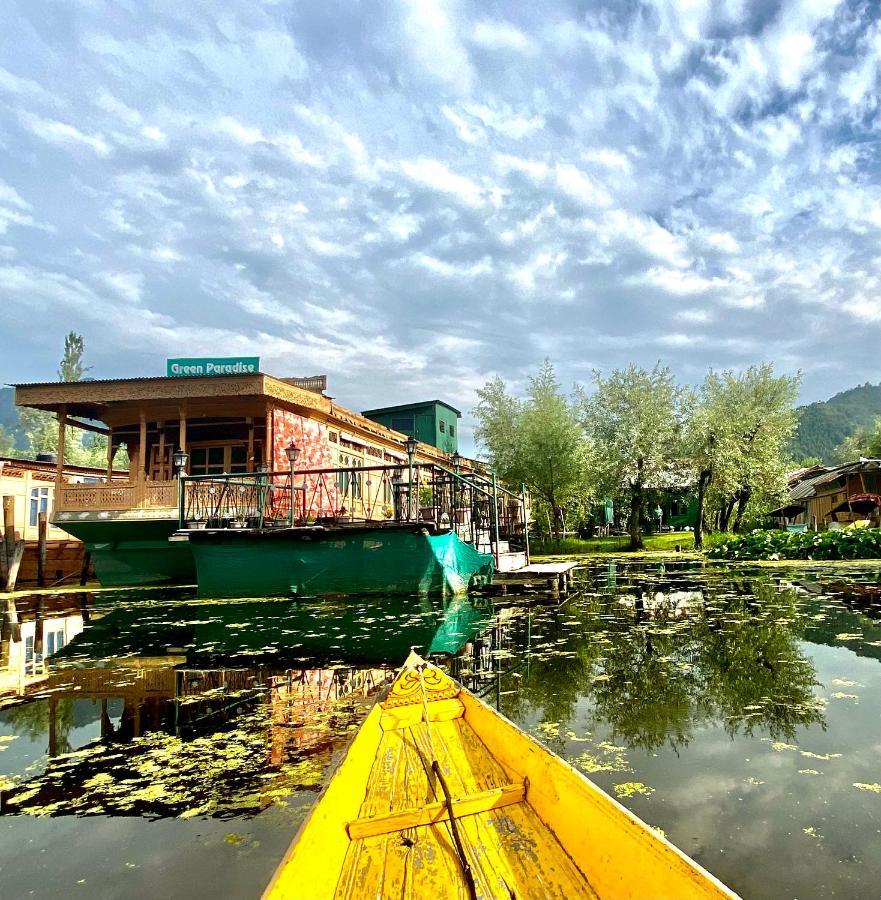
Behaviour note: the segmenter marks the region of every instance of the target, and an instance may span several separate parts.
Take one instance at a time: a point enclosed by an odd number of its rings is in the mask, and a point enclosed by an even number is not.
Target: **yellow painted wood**
[[[428,703],[430,724],[425,722],[421,694],[413,689],[413,669],[423,661],[411,653],[406,691],[415,702],[373,710],[267,890],[265,897],[344,898],[400,898],[404,900],[469,900],[432,759],[436,759],[454,798],[455,817],[480,898],[558,898],[671,898],[735,898],[734,894],[579,773],[463,689]],[[445,680],[432,675],[437,695],[450,693]]]
[[[600,897],[664,900],[689,900],[693,898],[731,898],[736,896],[710,874],[574,769],[497,713],[464,690],[460,694],[466,708],[465,719],[502,765],[529,781],[527,803],[564,847]]]
[[[412,808],[387,815],[360,819],[350,822],[347,826],[347,832],[351,840],[355,840],[446,821],[450,818],[445,801],[426,804],[420,808]],[[453,815],[456,818],[507,806],[524,800],[526,795],[526,785],[522,781],[452,800]]]
[[[364,787],[376,767],[378,747],[384,734],[379,727],[380,707],[375,707],[365,720],[342,762],[328,783],[279,866],[264,894],[265,899],[280,900],[287,898],[329,897],[333,895],[350,842],[343,826],[345,820],[357,817],[364,794]]]
[[[424,710],[421,702],[417,705],[401,706],[384,710],[380,720],[380,726],[385,731],[406,728],[417,724],[424,719]],[[444,721],[461,717],[464,713],[464,706],[459,699],[445,699],[427,703],[430,722]]]

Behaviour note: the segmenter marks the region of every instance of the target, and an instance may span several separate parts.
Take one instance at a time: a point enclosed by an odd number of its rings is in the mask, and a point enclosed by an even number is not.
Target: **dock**
[[[578,564],[575,560],[560,562],[531,564],[512,571],[496,573],[491,584],[484,592],[495,596],[538,592],[550,594],[551,599],[562,599],[570,594],[572,582],[572,573]]]

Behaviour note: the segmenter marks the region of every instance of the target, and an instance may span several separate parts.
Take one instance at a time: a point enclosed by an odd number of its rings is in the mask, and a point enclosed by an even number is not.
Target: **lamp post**
[[[294,492],[293,471],[297,460],[302,450],[292,442],[285,448],[285,454],[289,462],[290,478],[290,526],[294,527]]]
[[[413,493],[414,459],[417,448],[417,442],[415,437],[409,436],[405,443],[405,447],[408,458],[408,466],[409,470],[408,481],[408,510],[407,515],[409,521],[413,518]]]
[[[184,528],[184,523],[185,512],[184,505],[184,494],[183,487],[184,473],[188,460],[188,455],[185,450],[179,448],[173,452],[172,457],[173,468],[177,474],[178,484],[178,500],[179,522],[179,528]]]

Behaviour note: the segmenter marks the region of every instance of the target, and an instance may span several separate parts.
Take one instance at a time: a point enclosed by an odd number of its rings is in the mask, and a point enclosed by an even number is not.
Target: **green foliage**
[[[707,556],[714,559],[751,560],[775,560],[788,559],[811,560],[881,559],[881,529],[853,529],[840,531],[790,533],[780,530],[758,530],[723,541],[708,551]]]
[[[16,451],[14,437],[2,426],[0,426],[0,456],[14,456]]]
[[[530,492],[549,509],[552,529],[556,535],[564,530],[567,511],[580,506],[587,488],[588,448],[573,406],[563,394],[550,363],[546,360],[536,376],[530,379],[526,397],[521,399],[510,396],[503,381],[497,377],[478,390],[479,403],[473,412],[477,420],[475,439],[486,451],[490,464],[502,481],[515,486],[524,482]]]
[[[598,488],[607,496],[620,497],[623,491],[629,497],[631,512],[631,549],[642,547],[640,520],[643,514],[644,492],[647,487],[664,487],[668,481],[675,463],[682,453],[681,441],[686,410],[686,395],[676,386],[669,368],[656,365],[651,372],[631,364],[627,369],[614,370],[606,379],[599,372],[594,372],[595,394],[580,394],[580,409],[584,428],[596,447],[594,471]]]
[[[835,395],[827,401],[814,403],[799,409],[799,425],[789,445],[791,456],[797,460],[818,456],[825,463],[836,462],[836,450],[847,437],[862,429],[870,429],[881,408],[881,384],[874,385],[867,383]]]
[[[84,347],[84,337],[71,330],[65,337],[63,355],[58,371],[58,379],[63,382],[74,382],[82,380],[84,374],[92,368],[83,365]]]
[[[837,460],[842,463],[855,461],[861,457],[876,459],[881,457],[881,418],[877,418],[871,428],[863,428],[846,438],[836,450]]]

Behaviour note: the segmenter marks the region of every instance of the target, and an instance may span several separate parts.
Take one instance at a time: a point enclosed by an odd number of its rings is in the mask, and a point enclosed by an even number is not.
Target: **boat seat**
[[[346,829],[350,839],[354,840],[402,831],[409,828],[441,823],[449,820],[449,812],[443,800],[425,805],[376,816],[361,818],[348,823]],[[508,806],[525,800],[527,788],[527,781],[519,781],[495,788],[452,799],[453,815],[457,818]]]

